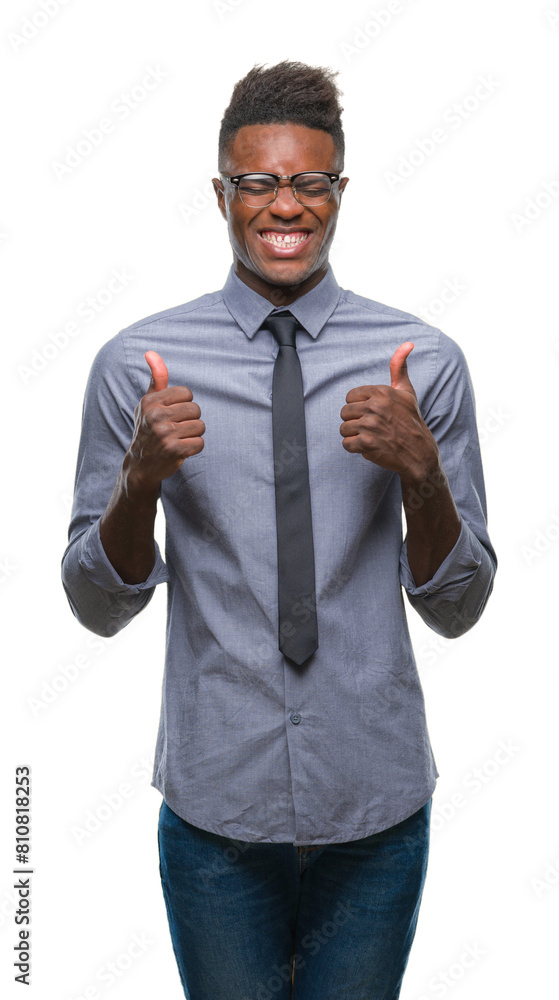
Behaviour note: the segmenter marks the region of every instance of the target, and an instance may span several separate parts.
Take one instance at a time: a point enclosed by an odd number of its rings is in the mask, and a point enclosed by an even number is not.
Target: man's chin
[[[319,270],[322,275],[326,266],[316,261],[307,262],[292,260],[286,260],[271,264],[259,262],[251,268],[254,276],[274,287],[285,289],[295,289],[310,279]]]

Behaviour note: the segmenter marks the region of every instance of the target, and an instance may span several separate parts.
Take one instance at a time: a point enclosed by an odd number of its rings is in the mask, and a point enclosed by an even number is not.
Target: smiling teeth
[[[267,241],[278,246],[290,246],[299,244],[305,241],[308,237],[309,233],[289,234],[277,234],[270,232],[264,232],[260,235]]]

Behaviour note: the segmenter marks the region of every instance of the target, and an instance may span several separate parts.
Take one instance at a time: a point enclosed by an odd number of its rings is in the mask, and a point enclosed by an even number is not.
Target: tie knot
[[[265,321],[262,327],[269,329],[280,346],[285,346],[296,347],[295,339],[296,331],[301,328],[297,320],[290,311],[284,311],[283,312],[269,315]]]

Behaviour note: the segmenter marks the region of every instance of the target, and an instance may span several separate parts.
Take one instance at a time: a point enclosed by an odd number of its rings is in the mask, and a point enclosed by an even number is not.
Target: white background
[[[0,988],[5,996],[21,996],[25,988],[14,983],[13,805],[15,765],[31,765],[33,786],[33,991],[41,1000],[182,998],[158,874],[157,819],[162,796],[150,784],[163,673],[165,588],[159,587],[149,607],[112,641],[100,640],[74,620],[60,583],[86,380],[95,352],[120,329],[150,314],[222,287],[231,259],[226,230],[207,183],[216,170],[217,133],[233,84],[255,64],[292,59],[339,69],[350,178],[331,259],[340,286],[425,318],[458,341],[467,356],[476,392],[492,540],[500,560],[494,590],[479,625],[459,640],[444,641],[408,611],[440,779],[434,796],[431,856],[418,927],[401,995],[403,1000],[554,996],[552,966],[557,937],[559,862],[555,724],[558,687],[555,634],[558,537],[556,390],[559,374],[557,315],[559,0],[395,0],[378,2],[260,3],[255,0],[185,3],[174,0],[70,0],[46,16],[38,0],[4,0],[0,22],[3,108],[0,266],[3,288],[3,529],[0,556],[4,647],[0,774]],[[114,129],[62,176],[57,165],[106,117]],[[113,268],[127,273],[126,286],[109,301],[106,291]],[[418,150],[438,127],[445,138],[421,158]],[[151,69],[161,76],[153,90],[134,90]],[[123,118],[120,97],[135,91],[136,106]],[[141,957],[129,958],[135,933],[147,942]],[[89,295],[99,310],[89,323],[82,317]],[[479,956],[468,969],[462,961],[467,944]],[[99,810],[98,829],[84,836],[85,823]],[[105,796],[115,804],[123,782],[130,794],[112,811]],[[407,177],[389,181],[413,156]]]

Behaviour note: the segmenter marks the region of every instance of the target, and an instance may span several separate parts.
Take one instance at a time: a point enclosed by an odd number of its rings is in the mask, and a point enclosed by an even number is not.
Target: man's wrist
[[[119,485],[121,493],[131,505],[138,509],[142,508],[156,508],[160,489],[160,481],[147,480],[131,457],[128,452],[125,456],[119,476]]]
[[[402,493],[404,505],[408,497],[412,499],[418,495],[422,497],[432,496],[435,491],[449,486],[448,481],[437,449],[436,453],[428,459],[405,472],[400,474]]]

